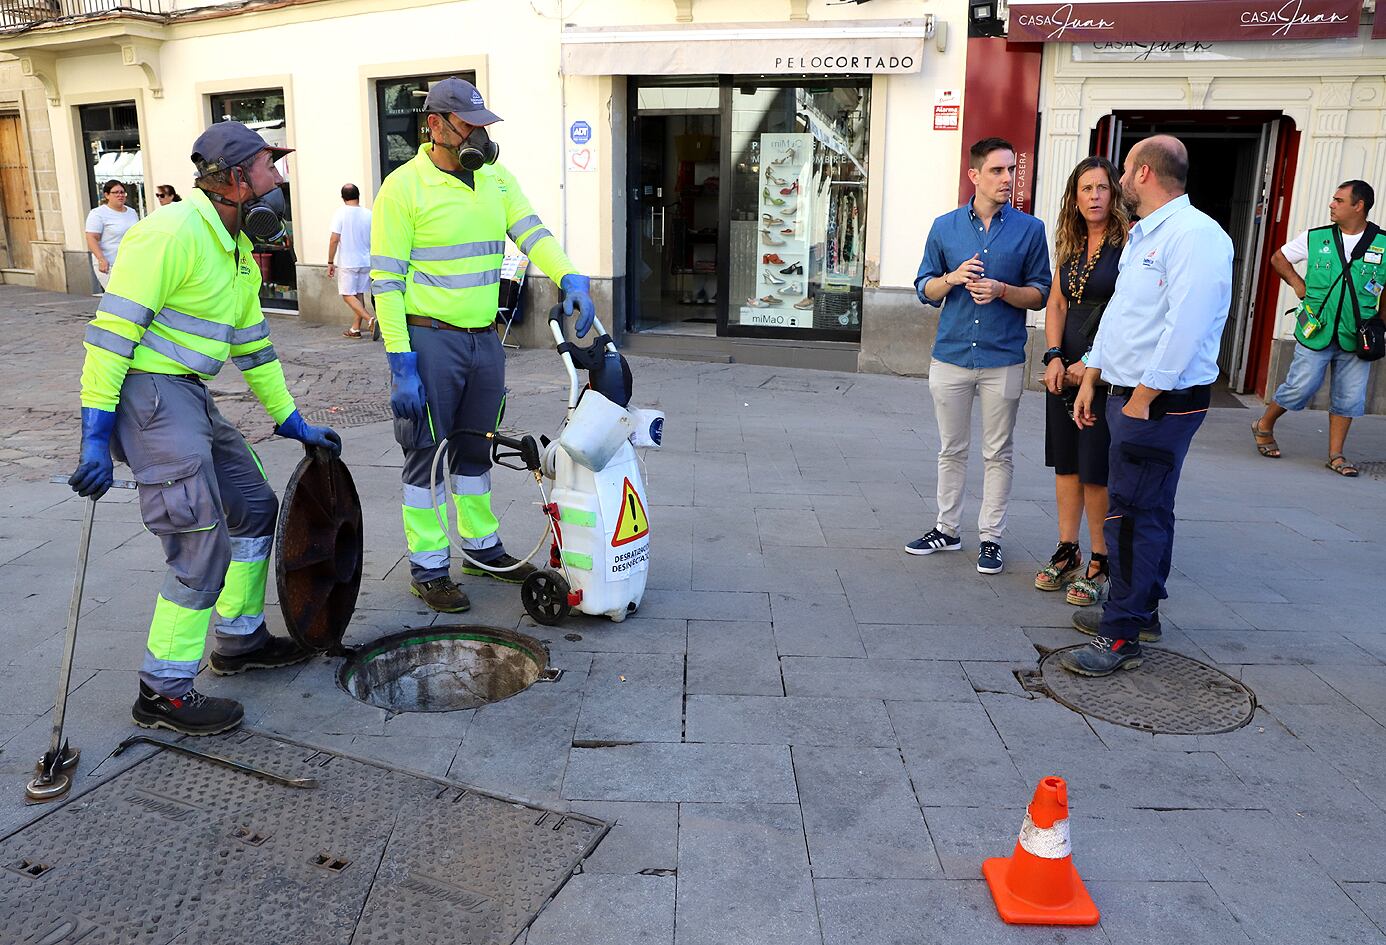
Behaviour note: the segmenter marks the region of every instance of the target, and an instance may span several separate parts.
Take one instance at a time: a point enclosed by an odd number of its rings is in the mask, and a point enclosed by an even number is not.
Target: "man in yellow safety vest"
[[[499,151],[486,129],[500,119],[486,108],[481,93],[465,79],[449,78],[434,85],[424,105],[430,138],[413,160],[388,175],[375,199],[372,222],[372,289],[391,373],[395,436],[403,451],[403,521],[411,568],[411,591],[439,613],[467,611],[470,601],[450,576],[450,544],[436,513],[451,491],[466,555],[487,567],[464,563],[462,572],[518,583],[535,569],[505,552],[491,507],[490,443],[479,436],[451,437],[456,431],[494,431],[505,406],[504,352],[495,328],[501,267],[507,236],[563,289],[565,315],[578,311],[577,335],[586,335],[594,316],[588,278],[578,273],[556,240],[534,213],[512,175],[496,161]],[[437,440],[449,437],[450,487],[432,491],[431,470]]]

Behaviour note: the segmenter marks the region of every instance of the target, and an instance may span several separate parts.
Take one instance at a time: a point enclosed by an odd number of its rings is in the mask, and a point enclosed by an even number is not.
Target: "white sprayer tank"
[[[549,499],[558,505],[564,561],[573,589],[583,591],[577,610],[593,616],[605,615],[618,622],[637,609],[643,596],[649,568],[650,528],[645,490],[636,453],[630,442],[623,441],[600,471],[595,472],[578,463],[563,449],[554,450],[554,486]]]

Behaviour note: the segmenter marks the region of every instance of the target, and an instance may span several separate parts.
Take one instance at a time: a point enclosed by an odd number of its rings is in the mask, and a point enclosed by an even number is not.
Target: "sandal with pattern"
[[[1062,542],[1058,544],[1049,564],[1036,575],[1034,586],[1039,590],[1049,592],[1062,590],[1074,575],[1081,570],[1082,563],[1081,552],[1077,542]]]
[[[1072,605],[1082,607],[1102,603],[1107,598],[1109,589],[1109,564],[1107,555],[1094,552],[1091,557],[1087,576],[1077,579],[1069,585],[1065,601]],[[1093,565],[1097,566],[1097,574],[1091,573]]]

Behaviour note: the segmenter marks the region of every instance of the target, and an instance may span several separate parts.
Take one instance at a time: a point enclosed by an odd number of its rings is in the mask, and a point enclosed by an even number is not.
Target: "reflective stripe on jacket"
[[[85,407],[115,410],[127,372],[132,368],[149,373],[170,374],[194,373],[205,379],[215,376],[228,359],[243,372],[249,386],[277,424],[295,409],[269,335],[269,326],[259,304],[260,274],[252,256],[253,246],[243,233],[234,242],[204,192],[195,188],[183,202],[168,206],[131,227],[122,241],[119,263],[112,268],[110,281],[84,336],[86,355],[82,375],[81,403]]]
[[[507,236],[556,283],[576,270],[556,240],[535,214],[511,174],[499,164],[485,166],[473,174],[474,188],[436,167],[429,156],[430,144],[423,144],[415,158],[390,174],[383,183],[372,207],[372,287],[386,351],[410,351],[405,314],[425,316],[463,327],[483,327],[495,321],[498,306],[500,270]]]

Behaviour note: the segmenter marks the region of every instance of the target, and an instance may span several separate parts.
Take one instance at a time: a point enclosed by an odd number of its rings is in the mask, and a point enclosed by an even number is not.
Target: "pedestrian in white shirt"
[[[353,313],[352,327],[343,331],[343,337],[352,338],[369,337],[373,334],[375,320],[365,308],[365,293],[369,287],[371,211],[360,206],[360,194],[357,185],[347,183],[340,189],[344,205],[334,214],[329,242],[327,276],[337,280],[339,292]]]
[[[116,260],[119,245],[125,234],[139,219],[138,212],[126,206],[127,194],[125,186],[119,181],[113,179],[105,182],[102,188],[102,202],[88,214],[85,227],[87,244],[92,257],[93,271],[102,289],[107,287],[110,271]]]
[[[1230,238],[1212,218],[1192,207],[1185,192],[1188,170],[1188,151],[1177,138],[1161,134],[1138,143],[1126,158],[1121,184],[1124,197],[1141,219],[1133,228],[1121,256],[1119,276],[1086,360],[1087,366],[1073,414],[1080,429],[1096,422],[1091,408],[1099,381],[1109,386],[1106,415],[1111,437],[1109,457],[1109,507],[1104,530],[1110,561],[1109,596],[1100,615],[1093,609],[1074,612],[1073,627],[1094,636],[1093,645],[1064,653],[1060,663],[1072,673],[1104,677],[1119,669],[1135,669],[1142,661],[1141,642],[1158,642],[1161,636],[1157,605],[1165,598],[1173,545],[1175,497],[1183,461],[1210,404],[1211,384],[1219,378],[1218,353],[1230,305],[1233,250]]]

